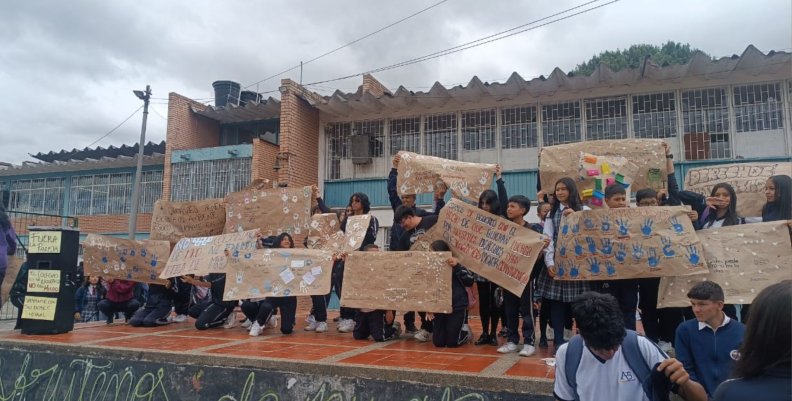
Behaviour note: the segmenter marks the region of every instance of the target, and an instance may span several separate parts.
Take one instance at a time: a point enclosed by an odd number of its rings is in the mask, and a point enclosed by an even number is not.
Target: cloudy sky
[[[173,91],[208,103],[213,95],[211,82],[227,78],[246,86],[354,40],[440,1],[436,0],[372,1],[368,0],[178,1],[30,1],[4,3],[0,19],[0,109],[4,114],[0,121],[0,161],[17,163],[31,159],[27,154],[87,147],[125,119],[143,104],[131,92],[151,84],[153,92],[147,139],[158,142],[165,138],[168,93]],[[427,90],[436,80],[446,85],[466,84],[474,74],[484,81],[504,81],[514,70],[527,79],[551,72],[556,65],[567,71],[601,51],[622,48],[638,43],[660,44],[668,40],[686,42],[715,56],[739,54],[751,43],[763,51],[792,49],[792,6],[790,0],[622,0],[593,11],[453,55],[375,74],[391,90],[403,85],[412,90]],[[560,12],[588,0],[448,0],[430,10],[331,55],[304,66],[303,82],[308,83],[359,73],[439,51]],[[140,111],[96,146],[132,144],[138,140],[142,115]],[[312,87],[325,95],[336,89],[353,92],[361,82],[359,77]],[[261,92],[276,90],[281,77],[299,80],[299,69],[250,87]]]

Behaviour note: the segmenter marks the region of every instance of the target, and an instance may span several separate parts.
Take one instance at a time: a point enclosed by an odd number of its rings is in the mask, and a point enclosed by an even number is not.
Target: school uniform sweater
[[[465,267],[458,263],[453,268],[452,291],[452,308],[454,311],[466,309],[469,305],[466,287],[471,287],[474,282],[474,277]]]
[[[676,331],[675,348],[677,359],[682,362],[691,379],[701,384],[705,389],[710,398],[718,385],[729,378],[734,362],[738,356],[738,351],[743,341],[745,328],[743,324],[731,319],[715,331],[711,328],[695,319],[691,319],[680,324]]]
[[[120,303],[129,301],[135,298],[134,288],[136,283],[132,281],[123,280],[119,279],[115,279],[109,284],[106,295],[106,299],[111,302]]]

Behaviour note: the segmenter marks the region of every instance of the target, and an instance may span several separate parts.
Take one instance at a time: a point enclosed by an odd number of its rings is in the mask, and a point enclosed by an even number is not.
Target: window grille
[[[463,145],[466,151],[472,151],[484,149],[494,149],[496,140],[496,109],[483,110],[463,112],[461,116]]]
[[[249,185],[251,177],[251,158],[236,158],[230,159],[214,160],[173,164],[172,171],[171,196],[173,201],[187,201],[218,198],[223,198],[229,193],[238,191]]]
[[[368,120],[366,121],[360,121],[354,122],[354,130],[357,135],[368,135],[370,139],[369,152],[369,157],[383,157],[384,131],[384,124],[383,120]]]
[[[746,132],[783,129],[783,105],[781,83],[750,85],[734,87],[733,92],[736,132]]]
[[[76,216],[87,215],[126,214],[130,213],[133,178],[133,173],[98,174],[94,175],[76,176],[72,178],[72,184],[70,193],[71,209],[71,214]]]
[[[684,131],[686,136],[685,143],[686,158],[691,160],[725,158],[729,158],[731,154],[729,134],[729,127],[727,93],[724,88],[708,88],[683,91],[682,96],[683,118]]]
[[[418,153],[421,153],[420,132],[420,117],[411,117],[407,118],[392,119],[390,122],[390,154],[395,155],[401,150]]]
[[[62,214],[61,208],[63,200],[65,179],[61,177],[47,178],[12,181],[10,191],[9,210],[24,212],[52,214]]]
[[[141,177],[141,196],[139,204],[139,212],[144,213],[152,213],[154,203],[162,197],[163,179],[163,171],[159,170],[155,170],[153,171],[144,171]]]
[[[667,92],[665,93],[660,93],[632,96],[632,102],[633,124],[634,134],[636,138],[665,138],[676,137],[677,133],[677,119],[675,97],[675,92]]]
[[[586,119],[586,134],[587,140],[623,139],[627,137],[627,121],[626,98],[602,98],[598,99],[590,99],[585,101]]]
[[[425,154],[438,157],[455,160],[458,158],[457,145],[457,117],[455,113],[429,116],[425,117],[424,132],[426,145]]]
[[[349,138],[351,135],[351,125],[348,123],[329,123],[325,129],[325,134],[327,146],[327,179],[340,179],[340,161],[349,157]]]
[[[535,106],[524,106],[520,107],[505,108],[501,110],[501,148],[507,149],[537,147],[538,136],[537,115],[537,110]]]
[[[581,141],[581,125],[580,121],[581,117],[580,106],[579,102],[564,103],[545,105],[542,106],[542,114],[543,146],[550,146]]]

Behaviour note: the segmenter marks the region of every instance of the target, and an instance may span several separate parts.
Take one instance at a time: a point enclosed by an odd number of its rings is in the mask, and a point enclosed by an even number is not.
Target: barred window
[[[212,160],[172,164],[171,197],[173,201],[190,201],[225,197],[229,193],[238,191],[249,185],[251,177],[251,158],[235,158],[233,159]]]
[[[62,214],[61,210],[64,192],[64,187],[65,179],[61,177],[57,178],[47,178],[12,181],[11,186],[9,204],[9,210],[24,212],[50,214]]]
[[[675,97],[675,92],[667,92],[665,93],[660,93],[632,96],[632,102],[633,124],[634,133],[636,138],[665,138],[676,137],[677,133],[677,121]]]
[[[537,108],[534,106],[524,106],[520,107],[505,108],[501,110],[501,147],[507,149],[537,147],[538,136],[537,115]]]
[[[550,146],[581,141],[581,120],[580,102],[569,102],[565,103],[542,105],[542,114],[543,146]]]
[[[767,130],[775,130],[783,128],[783,105],[781,87],[781,83],[773,83],[769,84],[750,85],[734,87],[733,92],[736,132],[747,132]]]
[[[351,123],[329,123],[325,129],[325,134],[327,146],[327,179],[340,179],[340,170],[341,160],[349,158],[349,138],[351,135]]]
[[[585,100],[586,120],[586,129],[587,140],[623,139],[627,137],[627,121],[626,98],[602,98],[598,99],[591,99]]]
[[[424,131],[426,145],[425,154],[438,157],[455,160],[458,158],[457,145],[457,122],[456,113],[430,116],[425,117]]]
[[[471,151],[483,149],[494,149],[496,140],[496,113],[495,109],[473,111],[465,112],[461,114],[463,146],[466,151]]]
[[[159,170],[154,171],[144,171],[141,177],[141,196],[139,204],[139,212],[144,213],[152,213],[154,203],[162,197],[163,179],[163,171]]]
[[[390,154],[394,155],[403,150],[417,153],[421,153],[420,132],[420,117],[410,117],[406,118],[391,119],[390,123]]]
[[[383,157],[384,131],[384,124],[383,120],[368,120],[366,121],[359,121],[354,123],[353,132],[358,135],[365,135],[369,136],[369,157]]]
[[[76,216],[87,215],[126,214],[130,213],[132,189],[133,172],[123,173],[103,174],[79,176],[73,177],[70,195],[71,203],[71,214]]]
[[[729,127],[727,93],[723,87],[682,91],[683,122],[685,137],[685,145],[686,159],[693,160],[717,158],[729,158],[731,154],[729,134]]]

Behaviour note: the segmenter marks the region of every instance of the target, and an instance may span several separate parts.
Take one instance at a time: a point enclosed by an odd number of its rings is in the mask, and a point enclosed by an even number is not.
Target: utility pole
[[[133,93],[140,99],[144,101],[144,107],[141,131],[137,160],[137,164],[134,182],[131,207],[129,221],[129,239],[135,240],[137,218],[141,188],[141,181],[144,151],[147,120],[149,102],[151,94],[151,90],[148,84],[145,91],[134,90]]]

